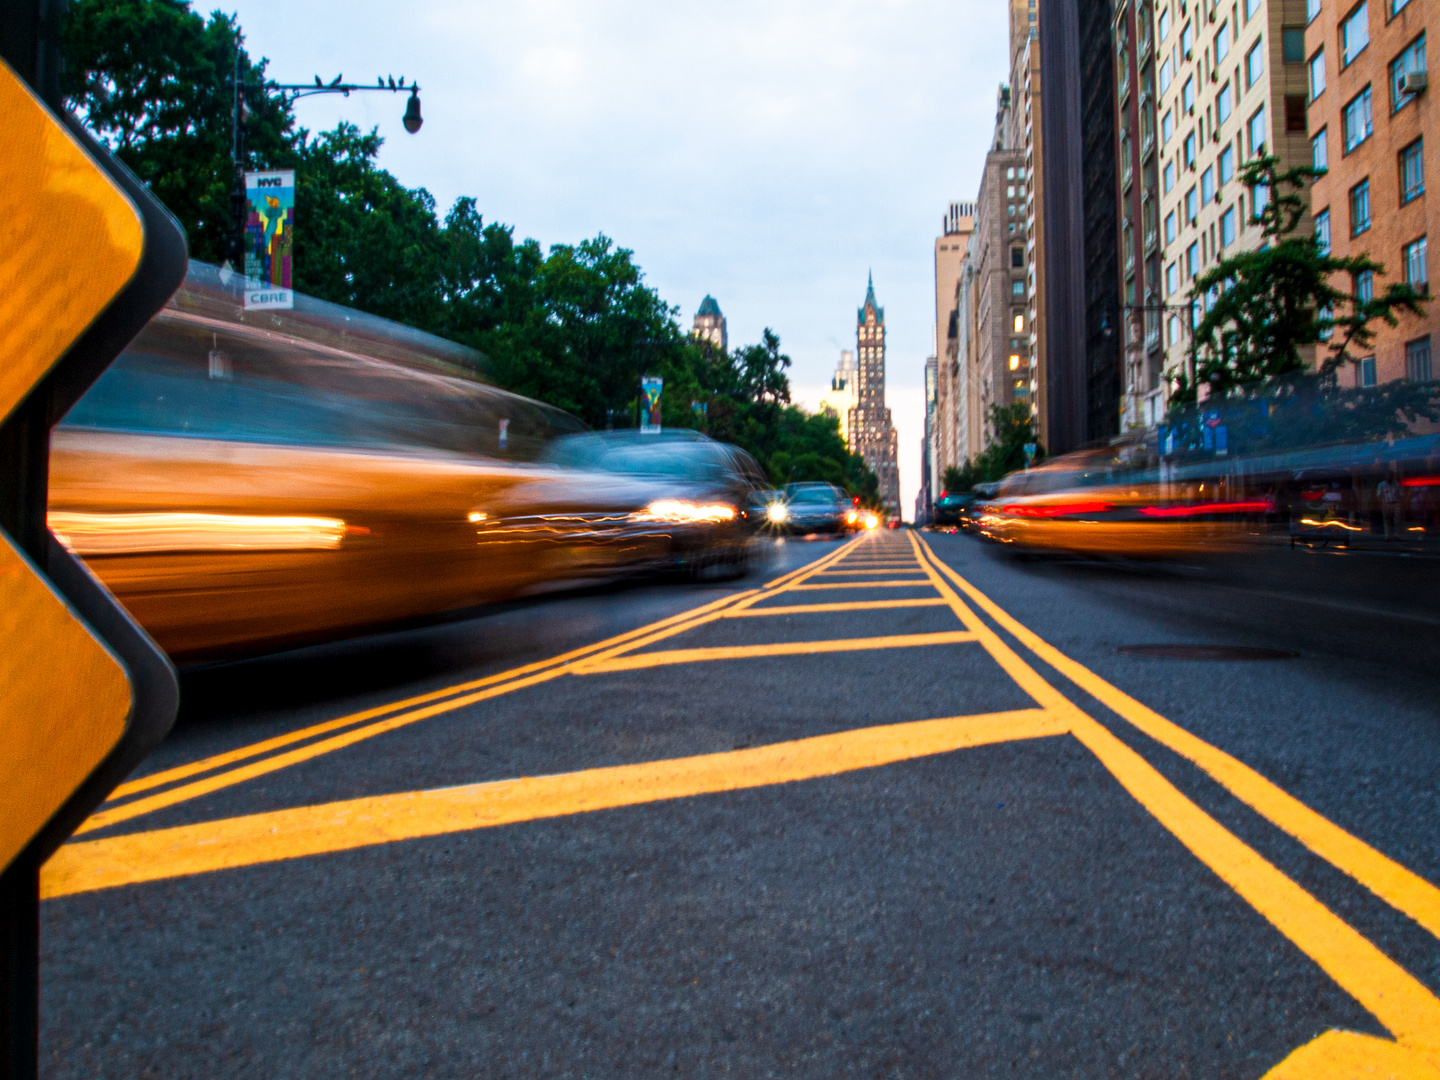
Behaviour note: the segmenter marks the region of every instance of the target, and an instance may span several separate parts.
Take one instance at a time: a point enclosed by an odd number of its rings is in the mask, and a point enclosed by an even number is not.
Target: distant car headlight
[[[655,521],[680,524],[695,523],[718,523],[733,520],[737,514],[734,507],[722,504],[701,504],[679,500],[659,500],[649,505],[645,510],[632,515],[633,519],[641,521]]]
[[[858,519],[857,511],[851,510],[846,513],[846,523],[852,525],[856,523]]]
[[[865,527],[868,529],[873,529],[877,528],[879,522],[877,517],[874,515],[867,515],[865,519]]]
[[[789,508],[783,503],[777,502],[773,502],[768,505],[766,512],[766,516],[770,522],[778,524],[787,521],[789,517]]]

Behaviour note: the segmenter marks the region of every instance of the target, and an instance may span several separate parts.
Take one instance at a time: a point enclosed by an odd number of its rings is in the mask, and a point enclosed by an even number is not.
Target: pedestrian
[[[1400,527],[1401,493],[1400,486],[1392,474],[1386,476],[1376,488],[1376,494],[1381,510],[1385,539],[1398,539]]]

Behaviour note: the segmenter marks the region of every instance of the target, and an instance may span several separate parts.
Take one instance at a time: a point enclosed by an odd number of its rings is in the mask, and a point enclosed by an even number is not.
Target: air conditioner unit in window
[[[1424,70],[1405,72],[1399,76],[1397,83],[1397,89],[1400,95],[1417,94],[1424,91],[1428,85],[1428,73]]]

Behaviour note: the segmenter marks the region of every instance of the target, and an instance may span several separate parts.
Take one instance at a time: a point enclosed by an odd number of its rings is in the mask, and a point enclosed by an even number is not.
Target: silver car
[[[801,533],[822,532],[841,532],[846,528],[847,514],[852,508],[851,501],[844,491],[831,484],[819,482],[786,484],[784,491],[786,510],[786,526],[793,532]]]

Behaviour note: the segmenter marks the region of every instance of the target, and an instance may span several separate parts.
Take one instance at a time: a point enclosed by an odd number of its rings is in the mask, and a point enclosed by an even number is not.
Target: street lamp
[[[327,84],[315,75],[313,84],[246,83],[240,80],[240,51],[237,41],[233,80],[235,99],[232,115],[232,156],[235,168],[235,186],[232,198],[234,217],[234,231],[231,242],[231,265],[244,272],[245,226],[248,214],[244,175],[247,159],[245,125],[248,109],[246,99],[251,90],[278,91],[291,104],[303,97],[325,94],[340,94],[347,97],[353,92],[410,92],[402,122],[405,129],[410,134],[418,133],[423,124],[418,84],[411,82],[408,86],[404,75],[397,80],[392,76],[378,78],[375,86],[345,83],[341,74]]]

